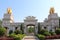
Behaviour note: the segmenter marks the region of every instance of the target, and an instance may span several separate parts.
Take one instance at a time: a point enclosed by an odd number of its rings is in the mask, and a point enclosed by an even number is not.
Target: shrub
[[[9,33],[9,37],[14,37],[12,38],[16,37],[16,34],[14,33],[10,34]]]
[[[21,40],[19,36],[17,36],[13,39],[16,40]]]
[[[12,34],[14,32],[11,30],[10,29],[9,34]]]
[[[21,39],[26,35],[24,34],[18,34],[17,36],[21,37],[19,38]]]
[[[14,38],[14,40],[20,40],[26,35],[24,34],[17,34],[17,35],[14,33],[13,33],[8,36]]]
[[[51,34],[48,32],[44,32],[45,37],[46,36],[50,36]]]
[[[49,33],[52,35],[56,35],[56,33],[51,31]]]
[[[15,36],[14,39],[16,40],[20,40],[26,35],[23,34],[19,34]]]
[[[6,29],[2,27],[0,27],[0,36],[1,36],[5,35],[6,31]]]
[[[60,28],[59,28],[55,30],[56,35],[57,34],[60,34]]]
[[[45,29],[41,29],[40,32],[40,34],[44,35],[44,32],[49,32]]]
[[[40,34],[47,36],[48,36],[52,35],[47,31],[49,30],[44,29],[41,29],[40,32]]]
[[[40,40],[44,40],[45,38],[45,36],[40,34],[37,35],[37,36]]]
[[[22,31],[20,30],[15,30],[14,33],[17,34],[22,34]]]

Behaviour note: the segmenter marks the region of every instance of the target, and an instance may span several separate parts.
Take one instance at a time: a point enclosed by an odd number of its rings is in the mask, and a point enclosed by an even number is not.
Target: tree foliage
[[[28,31],[30,32],[28,33],[30,33],[34,32],[34,28],[30,27]]]
[[[44,34],[44,32],[49,32],[45,29],[41,29],[40,32],[40,34]]]
[[[14,33],[17,34],[22,34],[22,31],[20,30],[15,30]]]
[[[54,32],[50,31],[48,32],[52,35],[56,35],[56,33]]]
[[[20,26],[20,30],[22,31],[22,34],[24,34],[23,26],[23,22]]]
[[[44,29],[41,29],[40,32],[40,34],[47,36],[51,35],[48,30]]]
[[[60,28],[59,28],[55,30],[56,35],[57,34],[60,34]]]
[[[12,34],[13,32],[13,30],[11,30],[10,29],[9,34]]]
[[[59,19],[59,29],[60,27],[60,17]]]
[[[0,27],[0,36],[1,36],[5,35],[6,31],[6,29],[2,27]]]
[[[45,36],[40,34],[37,34],[37,37],[41,40],[45,40]]]
[[[40,28],[40,23],[38,23],[38,34],[40,34],[41,26]]]
[[[0,20],[0,28],[2,25],[2,20]]]

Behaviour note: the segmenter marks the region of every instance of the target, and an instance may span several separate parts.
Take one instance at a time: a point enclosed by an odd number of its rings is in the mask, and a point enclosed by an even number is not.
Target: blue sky
[[[12,8],[14,19],[15,22],[19,22],[20,20],[20,22],[24,20],[25,17],[30,16],[35,16],[38,20],[39,21],[41,22],[42,21],[46,18],[48,17],[49,13],[49,11],[50,7],[54,7],[55,8],[55,12],[58,13],[59,17],[60,15],[60,0],[0,0],[0,19],[2,19],[4,14],[5,13],[6,13],[7,8],[10,7]]]

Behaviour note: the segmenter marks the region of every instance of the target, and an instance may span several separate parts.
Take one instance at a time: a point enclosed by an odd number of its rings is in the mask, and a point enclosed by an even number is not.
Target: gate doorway
[[[30,35],[34,35],[35,33],[35,25],[31,24],[27,25],[27,34]]]

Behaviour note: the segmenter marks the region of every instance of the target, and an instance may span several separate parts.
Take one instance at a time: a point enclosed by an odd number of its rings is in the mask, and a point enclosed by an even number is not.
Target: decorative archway
[[[36,34],[35,33],[35,25],[31,24],[28,24],[27,27],[27,34],[32,35]]]
[[[31,28],[33,25],[34,30],[32,30],[34,34],[37,34],[38,32],[38,26],[37,19],[33,16],[28,16],[28,18],[27,16],[25,20],[24,18],[24,33],[27,34],[28,34],[28,29],[29,25]]]

